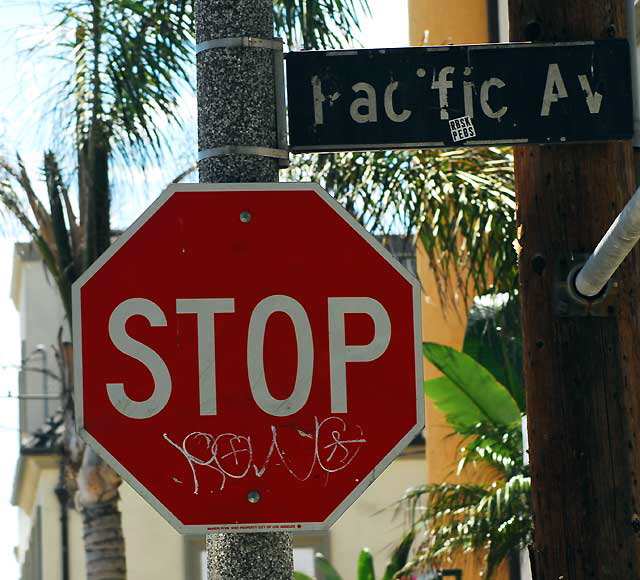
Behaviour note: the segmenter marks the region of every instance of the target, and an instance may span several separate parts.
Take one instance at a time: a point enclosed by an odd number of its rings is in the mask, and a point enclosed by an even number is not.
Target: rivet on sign
[[[257,491],[250,491],[247,496],[247,498],[249,502],[254,504],[259,502],[260,498],[260,493]]]
[[[242,211],[240,214],[240,218],[241,222],[246,223],[250,222],[252,218],[252,214],[248,211]]]

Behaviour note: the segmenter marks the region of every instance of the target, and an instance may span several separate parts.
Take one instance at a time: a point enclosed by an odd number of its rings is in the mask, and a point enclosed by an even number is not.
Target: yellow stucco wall
[[[58,469],[45,469],[40,472],[40,483],[38,487],[38,497],[35,503],[40,506],[42,517],[42,536],[49,539],[49,545],[42,552],[42,566],[43,580],[58,580],[62,564],[61,551],[60,516],[60,505],[56,496],[51,491],[58,484]]]
[[[486,9],[487,0],[408,0],[409,12],[409,27],[410,45],[417,46],[427,44],[431,45],[452,44],[470,44],[487,42],[488,36],[488,21]],[[428,42],[424,43],[425,31],[428,31]]]
[[[123,483],[120,488],[121,501],[120,506],[122,517],[126,556],[128,577],[137,580],[179,579],[185,577],[185,559],[184,552],[185,544],[181,535],[175,531],[165,519],[161,516],[135,491],[128,484]]]

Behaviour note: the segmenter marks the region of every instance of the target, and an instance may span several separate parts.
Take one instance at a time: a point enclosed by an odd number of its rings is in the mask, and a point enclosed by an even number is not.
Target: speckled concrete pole
[[[273,54],[272,50],[257,48],[217,48],[198,53],[197,61],[198,105],[198,136],[200,151],[228,145],[253,146],[277,148]],[[207,534],[208,580],[292,580],[293,562],[291,538],[287,533],[257,533],[253,534]],[[273,0],[196,0],[196,28],[197,44],[214,39],[247,36],[269,39],[273,36]],[[200,182],[261,182],[278,181],[278,165],[276,159],[244,155],[232,155],[201,160],[199,164]]]
[[[274,65],[272,50],[261,48],[216,48],[199,53],[197,57],[198,111],[198,138],[200,151],[227,145],[254,146],[277,148]],[[249,36],[266,39],[273,39],[273,0],[196,0],[196,31],[197,43],[222,38]],[[200,182],[261,182],[278,181],[278,165],[276,159],[244,155],[232,155],[201,160],[199,164]]]
[[[290,533],[276,533],[236,534],[207,534],[208,580],[291,580],[293,576],[293,559]]]

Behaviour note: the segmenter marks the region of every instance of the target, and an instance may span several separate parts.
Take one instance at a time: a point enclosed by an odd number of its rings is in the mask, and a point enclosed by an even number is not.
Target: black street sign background
[[[331,51],[289,52],[286,59],[290,149],[294,152],[440,147],[467,145],[583,142],[630,139],[633,127],[628,45],[622,38],[578,43],[534,44],[529,43]],[[470,116],[475,136],[462,132],[452,134],[451,120]],[[453,122],[453,129],[464,126]]]

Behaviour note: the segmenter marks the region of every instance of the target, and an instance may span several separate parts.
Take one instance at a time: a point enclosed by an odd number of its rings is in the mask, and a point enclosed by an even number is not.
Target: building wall
[[[42,537],[47,538],[46,549],[42,550],[43,573],[42,580],[59,580],[62,563],[61,550],[60,505],[54,491],[56,485],[58,481],[58,468],[45,468],[40,471],[36,509],[40,509],[42,520]]]
[[[62,564],[61,548],[60,505],[55,492],[59,475],[59,458],[55,453],[24,455],[22,459],[23,464],[18,494],[14,499],[19,509],[19,540],[17,548],[17,557],[24,578],[43,580],[59,580],[61,576]],[[72,510],[68,510],[69,518],[71,573],[70,580],[83,580],[86,576],[84,569],[84,552],[73,549],[73,539],[82,539],[81,523],[78,514]]]
[[[423,484],[425,467],[423,447],[419,447],[413,450],[410,448],[405,454],[391,464],[353,505],[346,511],[332,528],[330,534],[330,559],[344,580],[356,580],[357,561],[360,550],[365,547],[369,548],[373,556],[377,577],[382,577],[392,549],[399,542],[407,528],[407,522],[401,515],[394,512],[394,503],[401,498],[407,488]]]
[[[487,12],[487,0],[408,0],[409,10],[409,26],[410,42],[411,46],[458,44],[470,44],[487,42],[489,37],[489,22]]]
[[[16,307],[20,312],[20,323],[22,342],[22,365],[19,375],[19,389],[21,395],[36,396],[54,396],[60,393],[60,381],[54,377],[60,373],[55,358],[58,329],[63,328],[63,339],[68,339],[69,333],[63,307],[57,297],[54,281],[48,273],[38,256],[33,253],[29,244],[17,244],[12,283],[12,297]],[[20,430],[23,438],[41,426],[45,420],[59,405],[57,399],[37,398],[20,400]]]
[[[175,579],[185,578],[185,558],[183,538],[135,491],[128,484],[123,483],[120,488],[121,501],[120,506],[122,514],[123,530],[124,534],[128,576],[133,580],[157,580],[162,578]]]
[[[493,42],[507,42],[509,38],[508,26],[508,0],[408,0],[410,45],[415,46],[427,45],[470,44]]]

